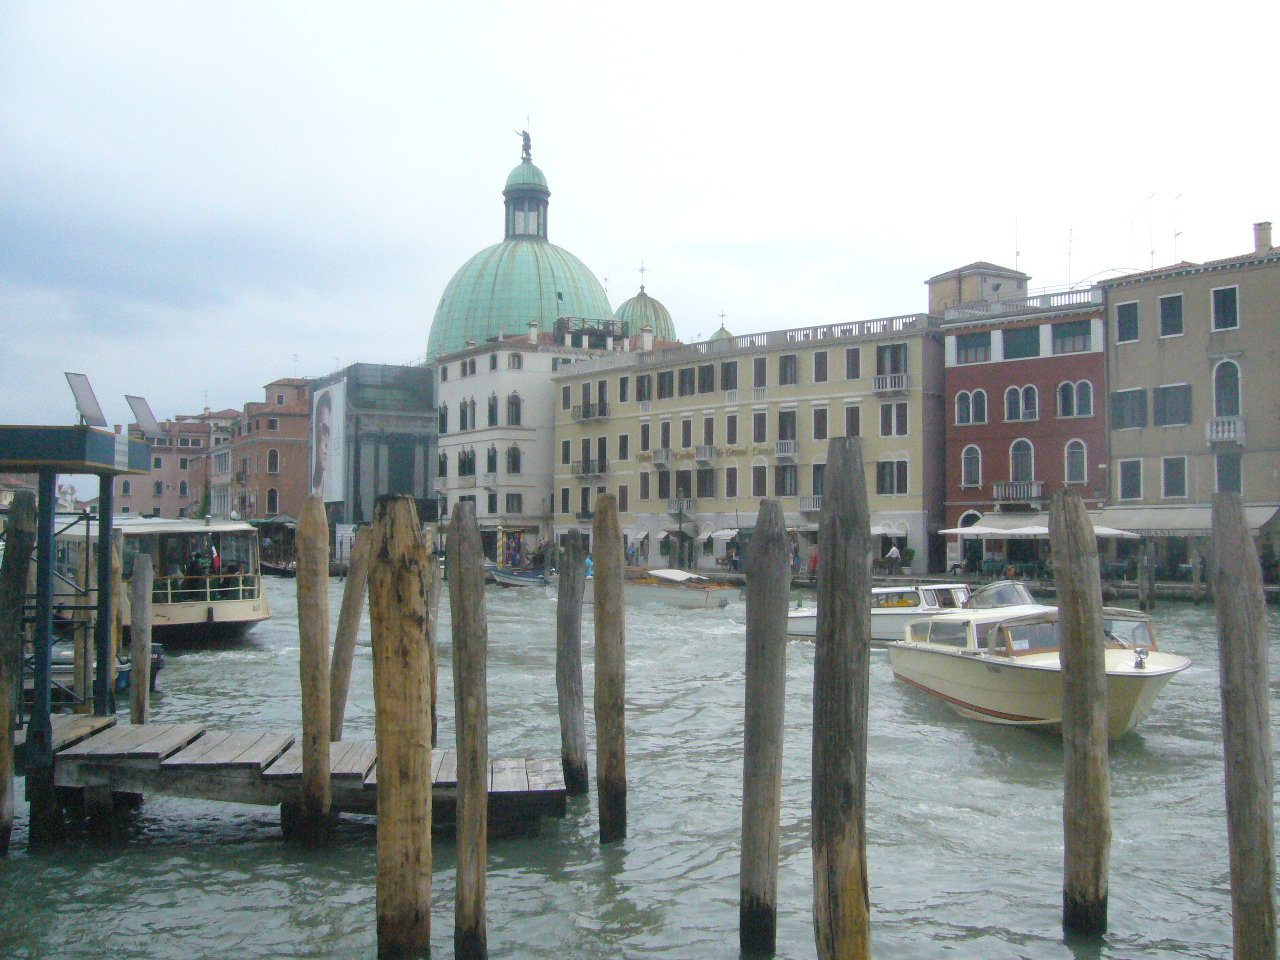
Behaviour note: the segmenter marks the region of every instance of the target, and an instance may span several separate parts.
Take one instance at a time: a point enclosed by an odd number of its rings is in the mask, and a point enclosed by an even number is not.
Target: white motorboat
[[[890,658],[895,677],[947,703],[961,716],[998,724],[1046,728],[1060,727],[1062,690],[1058,609],[1051,607],[1028,613],[1014,608],[963,610],[916,620],[909,625],[902,640],[889,644]],[[1104,611],[1105,624],[1108,736],[1114,740],[1135,727],[1148,713],[1157,696],[1174,675],[1190,666],[1190,659],[1158,650],[1150,618],[1136,611],[1108,607]]]
[[[685,609],[720,609],[726,607],[731,599],[737,595],[738,588],[734,585],[681,570],[627,568],[624,582],[624,600],[629,603],[662,603]],[[594,603],[594,578],[589,576],[586,580],[583,603]]]
[[[948,583],[933,583],[873,588],[871,600],[871,629],[873,642],[883,643],[901,639],[906,625],[919,617],[961,608],[971,596],[966,584]],[[816,634],[817,606],[796,607],[788,612],[788,635],[812,639]]]

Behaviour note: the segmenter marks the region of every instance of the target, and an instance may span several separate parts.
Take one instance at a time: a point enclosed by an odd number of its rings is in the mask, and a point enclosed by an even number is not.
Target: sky
[[[1249,252],[1256,220],[1280,221],[1279,132],[1273,100],[1280,4],[1224,2],[1196,8],[1147,3],[951,3],[734,5],[658,0],[641,5],[583,3],[344,3],[4,0],[0,19],[0,423],[74,424],[76,413],[63,371],[89,374],[109,422],[130,422],[124,394],[145,395],[158,418],[245,405],[276,377],[323,375],[354,362],[407,363],[424,356],[432,315],[449,277],[475,252],[502,239],[502,184],[519,159],[523,128],[550,187],[549,237],[601,276],[615,308],[644,285],[669,308],[683,340],[706,339],[723,323],[735,334],[925,311],[928,277],[982,259],[1030,273],[1032,289],[1079,284],[1135,268]]]

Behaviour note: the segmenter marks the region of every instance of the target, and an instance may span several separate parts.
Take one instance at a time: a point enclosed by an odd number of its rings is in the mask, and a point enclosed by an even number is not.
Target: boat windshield
[[[1016,655],[1057,650],[1060,645],[1059,621],[1046,619],[1014,623],[1006,623],[1003,628],[1003,641],[1006,651]],[[1157,649],[1150,620],[1125,617],[1108,616],[1104,620],[1106,646],[1112,648],[1129,648],[1144,647],[1148,649]]]
[[[1015,654],[1056,650],[1059,645],[1058,622],[1045,620],[1009,625],[1005,626],[1005,636],[1008,647]]]
[[[875,608],[903,608],[919,606],[921,601],[919,595],[913,590],[906,591],[891,591],[879,593],[873,592],[870,607]]]
[[[1136,648],[1141,647],[1153,650],[1157,648],[1150,620],[1144,619],[1137,619],[1108,616],[1104,620],[1108,646],[1119,645],[1128,648]]]
[[[1025,584],[1013,581],[997,581],[979,588],[965,602],[965,607],[971,609],[986,609],[1027,604],[1031,604],[1035,602]]]

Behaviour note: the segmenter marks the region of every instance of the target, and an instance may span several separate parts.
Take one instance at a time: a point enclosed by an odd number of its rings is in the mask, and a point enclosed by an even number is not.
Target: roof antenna
[[[1177,250],[1178,248],[1178,238],[1182,232],[1177,229],[1177,201],[1181,198],[1181,193],[1174,197],[1172,205],[1173,233],[1173,263],[1179,262]]]
[[[1019,233],[1019,222],[1017,217],[1015,217],[1015,271],[1019,269],[1020,250]]]
[[[1154,191],[1148,198],[1149,239],[1150,248],[1150,267],[1154,270],[1154,258],[1155,254],[1152,207],[1152,201],[1156,194]]]

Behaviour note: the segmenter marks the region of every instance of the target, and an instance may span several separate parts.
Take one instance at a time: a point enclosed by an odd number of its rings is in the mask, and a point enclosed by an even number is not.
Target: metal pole
[[[53,538],[56,497],[56,473],[47,469],[39,471],[36,564],[36,619],[34,633],[33,700],[26,741],[26,762],[33,767],[49,766],[52,762],[51,698],[50,680],[51,676],[52,614],[54,543]]]
[[[111,545],[114,504],[114,476],[105,474],[100,477],[99,490],[97,586],[98,586],[94,632],[96,665],[94,675],[94,715],[103,716],[115,713],[111,665],[111,641],[113,613],[113,588]]]

